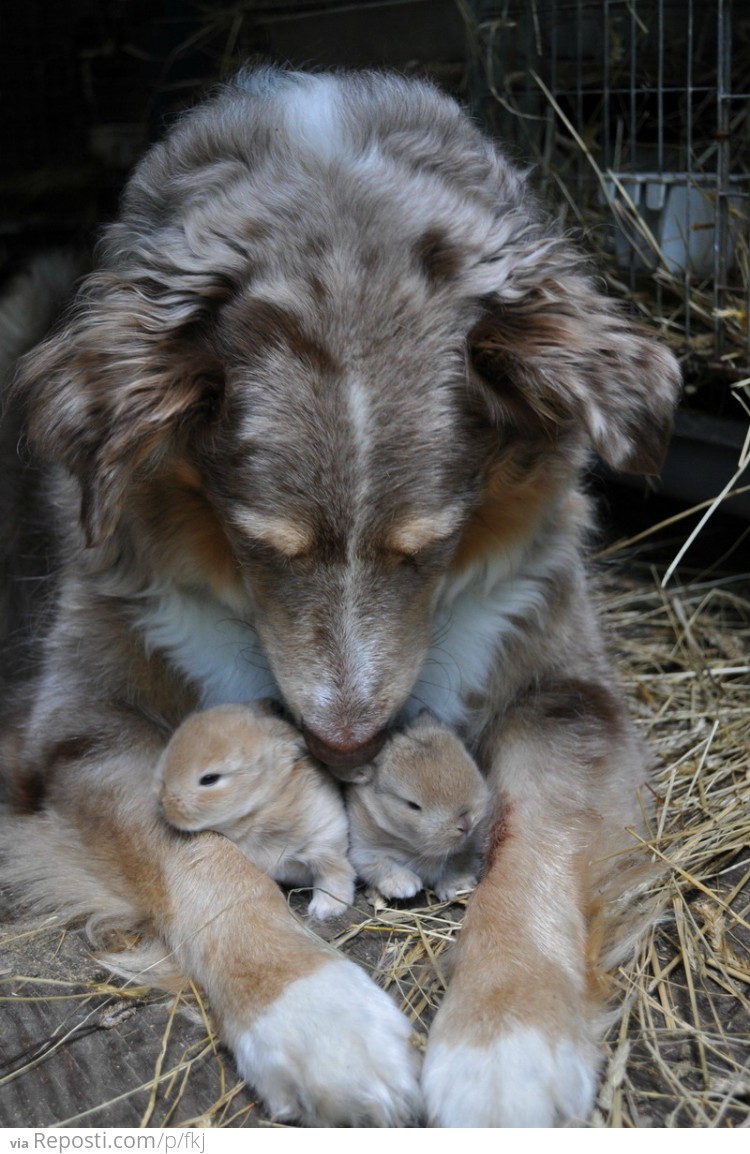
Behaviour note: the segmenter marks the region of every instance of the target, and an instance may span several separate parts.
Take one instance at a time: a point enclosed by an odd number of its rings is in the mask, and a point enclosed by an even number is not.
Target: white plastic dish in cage
[[[717,177],[708,175],[680,173],[613,173],[605,179],[608,201],[618,221],[615,237],[615,249],[619,265],[652,270],[661,266],[677,276],[687,271],[703,279],[719,271],[719,257],[725,272],[732,267],[742,199],[739,195],[728,195],[729,217],[723,254],[716,251]]]

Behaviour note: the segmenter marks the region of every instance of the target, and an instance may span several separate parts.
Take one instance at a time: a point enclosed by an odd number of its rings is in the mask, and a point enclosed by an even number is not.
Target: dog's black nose
[[[383,747],[387,734],[385,728],[363,743],[351,741],[343,741],[336,743],[329,742],[308,727],[303,722],[301,726],[302,735],[311,754],[328,767],[336,776],[345,781],[361,780],[361,775],[348,773],[374,759]]]

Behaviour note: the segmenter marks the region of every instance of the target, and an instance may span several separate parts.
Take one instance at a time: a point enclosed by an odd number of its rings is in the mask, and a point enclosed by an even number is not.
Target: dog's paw
[[[422,1081],[429,1124],[438,1127],[492,1128],[497,1127],[549,1127],[562,1123],[585,1122],[593,1108],[597,1083],[598,1060],[594,1048],[584,1047],[565,1039],[554,1041],[538,1028],[518,1026],[503,1033],[490,1045],[451,1044],[444,1040],[428,1045]]]
[[[377,987],[358,966],[345,959],[335,959],[307,977],[296,980],[233,1044],[240,1072],[257,1091],[275,1120],[298,1121],[309,1126],[404,1126],[415,1122],[421,1114],[417,1051],[411,1041],[411,1025],[385,992]]]

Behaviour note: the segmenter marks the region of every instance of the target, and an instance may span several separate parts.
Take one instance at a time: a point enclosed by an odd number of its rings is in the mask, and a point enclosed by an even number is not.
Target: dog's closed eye
[[[313,546],[313,535],[305,525],[283,518],[267,516],[248,509],[235,509],[232,513],[232,520],[237,528],[253,542],[271,549],[288,559],[293,559],[305,556]]]
[[[456,505],[431,516],[415,516],[407,519],[391,528],[384,542],[385,550],[395,555],[416,561],[420,557],[451,543],[465,516],[464,511]]]

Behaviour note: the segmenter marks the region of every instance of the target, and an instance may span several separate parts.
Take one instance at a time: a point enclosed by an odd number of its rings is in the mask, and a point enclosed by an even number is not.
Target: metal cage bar
[[[536,161],[539,182],[595,249],[605,256],[611,284],[660,325],[695,378],[719,371],[736,378],[750,375],[750,284],[750,44],[740,44],[739,1],[734,0],[469,0],[476,61],[472,97],[475,110],[521,159]]]

